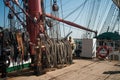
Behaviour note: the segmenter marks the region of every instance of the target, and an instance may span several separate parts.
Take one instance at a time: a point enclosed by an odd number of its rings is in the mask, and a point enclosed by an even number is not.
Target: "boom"
[[[45,14],[45,16],[56,20],[67,24],[75,27],[78,28],[88,31],[93,32],[96,34],[97,34],[97,31],[94,31],[90,29],[84,27],[75,23],[65,20],[64,20],[60,18],[58,18],[54,16],[49,14]]]

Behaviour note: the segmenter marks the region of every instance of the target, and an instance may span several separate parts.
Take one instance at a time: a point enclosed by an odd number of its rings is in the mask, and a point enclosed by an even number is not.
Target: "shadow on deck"
[[[110,75],[115,74],[120,74],[120,71],[106,71],[102,73],[105,74],[112,74]]]

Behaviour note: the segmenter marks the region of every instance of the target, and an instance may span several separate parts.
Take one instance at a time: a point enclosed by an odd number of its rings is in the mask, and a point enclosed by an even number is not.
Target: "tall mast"
[[[30,39],[32,44],[33,44],[31,47],[31,55],[32,53],[34,55],[35,54],[34,47],[32,47],[33,45],[36,44],[37,41],[36,40],[39,33],[44,33],[43,23],[42,18],[42,13],[43,15],[41,4],[42,0],[28,0],[28,13],[31,17],[33,20],[33,21],[28,18],[27,19],[28,23],[27,24],[27,30],[30,35]]]

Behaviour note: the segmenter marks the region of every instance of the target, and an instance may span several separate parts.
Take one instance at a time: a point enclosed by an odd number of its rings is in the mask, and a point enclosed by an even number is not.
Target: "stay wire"
[[[114,31],[115,29],[115,27],[118,21],[119,17],[119,10],[118,12],[116,11],[117,16],[114,22],[113,27],[111,31]],[[117,9],[117,8],[116,7],[116,9]]]
[[[91,24],[93,23],[91,23],[93,16],[93,14],[95,6],[95,0],[94,1],[90,8],[91,8],[89,18],[87,28],[91,28]],[[87,30],[86,32],[86,36],[90,38],[91,36],[91,35]],[[92,3],[92,2],[91,1],[91,3]],[[89,35],[88,36],[88,34],[89,34]]]
[[[64,19],[67,18],[72,14],[76,12],[79,8],[85,4],[88,0],[85,0],[84,2],[71,12],[65,17],[64,18]]]
[[[84,3],[82,8],[79,12],[77,16],[76,17],[72,22],[75,22],[79,17],[82,12],[83,9],[84,11],[85,4],[87,3]],[[71,31],[71,27],[70,26],[69,33]]]
[[[63,6],[62,8],[63,4],[62,6],[62,0],[60,0],[61,6],[60,4],[61,8],[62,18],[62,20],[64,16],[63,15]],[[65,37],[65,32],[64,23],[62,23],[63,27],[63,32]]]
[[[107,26],[111,27],[111,23],[112,25],[114,21],[113,20],[115,9],[115,7],[112,3],[110,10],[109,11],[106,19],[100,32],[100,34],[104,32],[109,31],[106,27],[109,27]]]

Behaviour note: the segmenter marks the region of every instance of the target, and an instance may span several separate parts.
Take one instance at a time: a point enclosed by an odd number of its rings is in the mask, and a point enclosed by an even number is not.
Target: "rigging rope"
[[[88,28],[88,26],[91,27],[92,30],[96,30],[94,29],[95,27],[96,21],[98,13],[100,6],[101,0],[95,0],[92,6],[91,15],[91,16],[87,17],[88,19],[89,17],[89,19],[87,26]],[[87,37],[86,32],[85,30],[82,35],[82,37]],[[94,33],[89,34],[90,37],[92,37],[92,34]],[[90,20],[90,17],[92,18]],[[89,21],[91,20],[92,20],[93,21]],[[88,7],[89,7],[89,6],[88,5]],[[92,13],[93,13],[94,14],[92,14]],[[83,13],[83,15],[84,15],[84,14]]]
[[[60,24],[59,25],[60,22],[53,19],[50,19],[53,24],[51,28],[50,26],[50,31],[49,32],[51,33],[49,33],[52,38],[54,37],[55,38],[59,39],[61,37],[61,33]],[[51,0],[50,2],[51,8],[51,14],[57,17],[59,17],[59,10],[58,12],[59,8],[57,4],[57,0]],[[53,3],[51,2],[53,1]]]
[[[91,23],[93,15],[93,13],[95,6],[95,0],[92,2],[92,0],[90,4],[92,4],[90,7],[88,6],[90,8],[89,11],[90,9],[89,15],[88,13],[89,19],[87,24],[87,28],[90,28],[91,27]],[[88,31],[86,31],[86,37],[90,37],[90,33],[88,36]]]
[[[114,12],[114,16],[115,15],[113,19],[114,20],[113,23],[114,21],[112,29],[109,31],[114,31],[114,30],[116,26],[117,20],[119,16],[119,11],[116,10],[118,9],[117,6]],[[111,23],[111,25],[112,25],[112,24]]]
[[[84,3],[81,10],[80,10],[78,14],[74,20],[71,22],[74,22],[79,18],[81,13],[82,13],[82,9],[83,11],[86,3]],[[68,34],[70,32],[72,27],[71,28],[70,26]]]
[[[65,15],[64,19],[68,17],[75,12],[89,0],[86,0],[75,9],[66,16]]]
[[[62,4],[64,6],[72,1],[73,0],[68,0]]]
[[[93,25],[92,30],[95,30],[96,25],[97,21],[97,17],[100,6],[101,0],[95,0],[95,4],[94,11],[93,19],[91,24],[93,24],[92,27]],[[92,37],[94,34],[92,32],[90,36]]]
[[[114,4],[112,4],[110,10],[109,11],[106,19],[100,32],[100,34],[107,31],[107,27],[110,26],[108,27],[112,27],[111,23],[112,25],[113,23],[114,22],[112,18],[115,17],[114,13],[116,9]],[[109,30],[108,29],[108,31],[109,31]]]
[[[97,23],[97,26],[100,26],[101,25],[102,21],[104,19],[103,17],[105,15],[105,12],[108,5],[108,1],[104,2],[105,4],[103,5],[106,8],[102,9],[102,6],[100,7],[101,12],[99,11],[99,13],[103,13],[102,15],[100,14],[98,15],[100,17],[98,18],[98,23]],[[99,31],[100,27],[98,29],[96,28]],[[102,9],[102,10],[101,9]]]
[[[62,17],[62,20],[64,16],[63,15],[63,6],[62,8],[63,4],[62,6],[62,0],[60,0],[61,5],[61,9]],[[62,23],[63,27],[63,32],[65,37],[65,32],[64,23]]]

